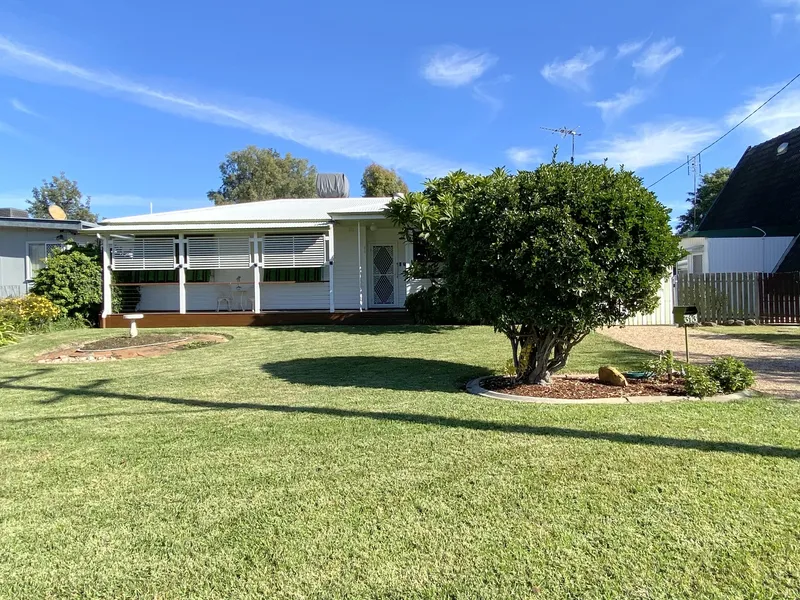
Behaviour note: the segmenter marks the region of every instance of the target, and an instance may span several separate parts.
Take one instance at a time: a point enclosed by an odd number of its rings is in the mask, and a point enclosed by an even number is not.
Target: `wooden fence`
[[[760,274],[760,300],[759,304],[760,318],[763,322],[778,323],[800,323],[800,272],[786,273]]]
[[[701,321],[722,321],[731,319],[744,320],[751,319],[766,323],[800,323],[800,273],[716,273],[692,275],[683,273],[674,277],[675,284],[674,299],[677,306],[693,305],[697,306]]]

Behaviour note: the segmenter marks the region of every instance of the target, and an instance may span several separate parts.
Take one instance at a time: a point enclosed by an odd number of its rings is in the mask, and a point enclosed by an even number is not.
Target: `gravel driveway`
[[[690,328],[689,333],[689,343],[690,361],[700,363],[708,363],[717,356],[729,355],[742,359],[756,374],[756,382],[755,389],[771,396],[795,399],[800,400],[800,351],[762,342],[734,338],[724,334],[710,332],[702,328]],[[602,334],[620,342],[655,353],[665,350],[672,350],[679,359],[683,360],[685,356],[685,345],[683,328],[672,326],[631,326],[623,328],[618,327],[602,330]]]

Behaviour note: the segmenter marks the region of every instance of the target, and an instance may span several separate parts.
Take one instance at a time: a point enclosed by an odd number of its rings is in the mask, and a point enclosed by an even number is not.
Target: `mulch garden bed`
[[[162,356],[177,351],[200,348],[225,342],[229,340],[227,336],[216,334],[152,334],[142,333],[135,338],[124,336],[107,338],[87,343],[63,347],[36,357],[36,363],[65,363],[115,361],[134,358]]]
[[[510,394],[522,396],[545,398],[572,399],[592,399],[635,396],[685,396],[684,385],[682,378],[673,378],[672,382],[654,380],[629,380],[627,387],[619,387],[601,383],[597,377],[591,376],[554,376],[550,385],[515,384],[513,378],[498,376],[482,380],[481,385],[484,389]]]
[[[172,342],[176,342],[188,338],[184,335],[166,334],[157,334],[143,333],[136,337],[124,336],[106,338],[85,344],[79,348],[80,352],[106,350],[124,349],[137,346],[144,346]]]

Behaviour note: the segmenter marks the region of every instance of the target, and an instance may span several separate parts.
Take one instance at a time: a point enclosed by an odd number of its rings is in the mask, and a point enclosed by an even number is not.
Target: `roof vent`
[[[787,152],[789,145],[786,141],[778,146],[777,151],[778,156],[785,154]]]

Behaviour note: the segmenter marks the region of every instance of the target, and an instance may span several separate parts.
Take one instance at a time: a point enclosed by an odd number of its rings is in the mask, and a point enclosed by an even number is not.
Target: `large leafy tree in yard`
[[[637,313],[655,309],[656,292],[669,269],[681,256],[678,240],[670,228],[668,211],[632,172],[589,163],[576,165],[556,161],[512,176],[501,168],[487,176],[469,175],[461,171],[427,182],[425,191],[391,201],[387,212],[410,239],[419,236],[428,241],[434,265],[413,266],[411,276],[433,275],[441,280],[450,304],[458,314],[468,319],[488,323],[510,339],[518,381],[545,383],[551,373],[563,368],[573,347],[595,328],[616,324]]]
[[[84,200],[77,183],[66,178],[63,171],[59,176],[53,176],[50,181],[42,180],[42,185],[32,189],[32,199],[27,200],[29,214],[35,218],[50,219],[48,208],[52,205],[57,205],[63,209],[68,219],[94,222],[98,221],[98,216],[91,211],[90,204],[90,196]]]
[[[702,220],[708,212],[730,176],[732,169],[725,167],[717,169],[711,173],[704,174],[697,190],[696,199],[694,192],[690,192],[687,201],[690,205],[686,212],[678,217],[678,234],[684,234],[696,230]]]
[[[389,169],[376,163],[372,163],[365,168],[361,181],[361,185],[364,197],[389,197],[395,194],[405,194],[409,191],[407,185],[394,169]]]
[[[316,169],[305,159],[293,157],[289,152],[283,157],[275,149],[250,146],[245,149],[229,153],[219,167],[222,183],[218,190],[208,192],[207,197],[217,205],[241,203],[280,198],[310,198],[316,195]]]

